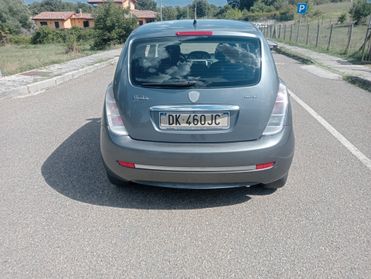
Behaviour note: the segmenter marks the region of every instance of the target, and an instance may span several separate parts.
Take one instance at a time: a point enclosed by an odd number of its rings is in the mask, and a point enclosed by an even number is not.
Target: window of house
[[[83,21],[83,26],[84,28],[88,28],[89,26],[89,21]]]
[[[60,23],[58,22],[54,22],[55,28],[58,29],[60,28]]]
[[[47,22],[40,22],[40,25],[43,26],[47,26],[48,25]]]

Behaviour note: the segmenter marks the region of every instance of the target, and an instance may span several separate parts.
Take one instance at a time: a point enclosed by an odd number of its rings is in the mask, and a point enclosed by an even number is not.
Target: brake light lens
[[[274,162],[267,162],[269,163],[256,164],[256,170],[260,170],[269,169],[273,167],[274,166]]]
[[[111,132],[117,135],[128,135],[127,131],[125,127],[114,97],[112,88],[113,87],[109,86],[106,93],[105,103],[105,107],[108,126]]]
[[[282,131],[285,121],[287,113],[288,103],[288,92],[287,88],[284,84],[280,83],[279,88],[274,106],[272,112],[271,116],[265,129],[263,133],[263,135],[273,135],[278,133]]]
[[[127,168],[135,168],[135,163],[122,161],[120,160],[117,161],[120,166]]]
[[[213,34],[213,32],[211,31],[178,31],[180,32],[176,32],[176,36],[212,36]]]

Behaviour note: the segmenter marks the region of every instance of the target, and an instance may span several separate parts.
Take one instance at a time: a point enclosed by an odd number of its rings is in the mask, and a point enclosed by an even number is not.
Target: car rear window
[[[153,38],[149,40],[137,40],[132,43],[130,54],[130,75],[132,83],[140,86],[163,87],[215,87],[238,86],[247,86],[256,84],[259,82],[261,74],[261,48],[259,39],[247,37],[205,36],[201,37],[187,37]]]

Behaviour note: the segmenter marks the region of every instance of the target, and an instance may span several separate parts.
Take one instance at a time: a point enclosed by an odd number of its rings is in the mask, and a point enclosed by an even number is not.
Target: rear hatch
[[[132,139],[165,142],[228,142],[254,140],[260,137],[268,122],[273,107],[278,85],[278,79],[274,68],[270,67],[262,57],[262,49],[260,40],[254,37],[240,36],[215,36],[211,34],[192,32],[192,34],[163,38],[139,39],[132,42],[128,50],[127,71],[123,71],[127,76],[121,76],[117,96],[119,107],[127,130]]]

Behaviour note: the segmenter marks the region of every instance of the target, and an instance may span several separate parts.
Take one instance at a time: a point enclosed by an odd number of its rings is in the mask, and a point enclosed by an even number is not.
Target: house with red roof
[[[113,4],[114,3],[118,5],[124,9],[128,9],[131,15],[137,19],[139,24],[140,25],[151,22],[155,21],[157,17],[157,12],[149,10],[139,10],[135,9],[136,0],[113,0]],[[107,0],[88,0],[88,3],[96,6],[102,4],[107,3]]]
[[[117,5],[121,6],[122,8],[131,10],[135,9],[135,6],[136,0],[113,0],[111,1]],[[109,1],[107,0],[88,0],[87,2],[90,4],[94,5],[98,5],[103,4]]]
[[[70,12],[42,12],[32,18],[35,23],[37,27],[46,26],[52,29],[69,29],[73,27],[88,28],[94,27],[95,20],[92,14],[79,12],[80,13]]]
[[[83,13],[80,11],[79,13],[71,12],[42,12],[32,18],[34,21],[37,27],[46,26],[52,29],[69,29],[73,27],[88,28],[92,28],[95,24],[95,20],[91,13]],[[139,10],[135,9],[136,0],[113,0],[114,3],[118,5],[124,9],[129,9],[130,15],[137,19],[139,25],[155,21],[157,17],[157,12],[149,10]],[[107,0],[88,0],[88,3],[96,6],[107,2]]]
[[[131,15],[132,15],[136,18],[137,18],[139,25],[144,25],[142,24],[153,22],[156,20],[157,16],[157,12],[156,12],[149,10],[137,10],[135,9],[130,11]]]

